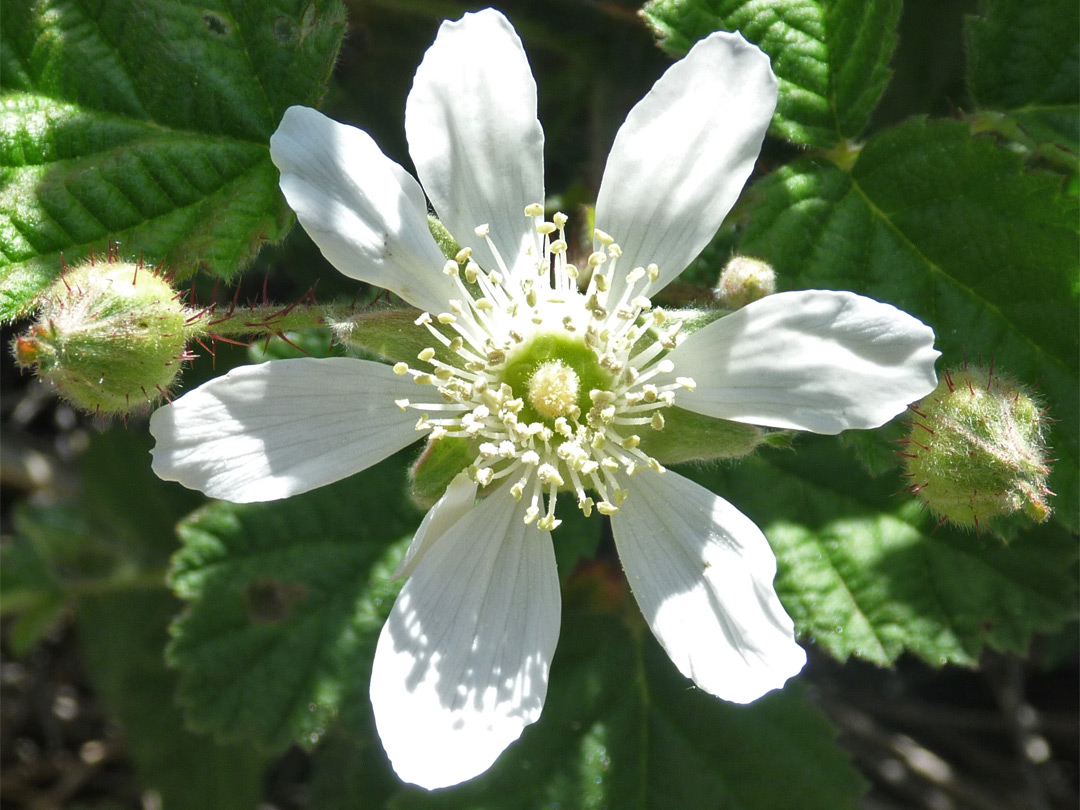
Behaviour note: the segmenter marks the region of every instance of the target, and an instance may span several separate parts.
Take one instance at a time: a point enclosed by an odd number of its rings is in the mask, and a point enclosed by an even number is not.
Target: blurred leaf
[[[32,562],[30,557],[20,557],[20,565],[13,566],[18,570],[22,563],[35,567],[40,564],[47,566],[51,574],[61,582],[68,582],[79,579],[95,579],[108,577],[116,566],[118,557],[105,539],[96,532],[77,502],[66,501],[52,504],[20,504],[15,514],[15,538],[13,548],[24,542],[34,547],[34,557],[40,562]]]
[[[562,523],[553,534],[555,552],[560,580],[564,583],[574,574],[577,567],[582,561],[592,558],[596,553],[602,539],[603,530],[610,525],[596,513],[586,518],[577,505],[576,498],[572,498],[569,494],[565,494],[558,502],[557,511]]]
[[[901,6],[898,0],[702,0],[651,0],[642,11],[666,51],[680,57],[698,40],[716,30],[738,31],[768,54],[779,83],[779,99],[770,132],[797,143],[830,148],[840,139],[856,137],[863,131],[892,74],[887,66],[896,42],[896,28]]]
[[[758,201],[750,210],[741,252],[770,261],[786,287],[848,289],[894,304],[934,326],[944,365],[956,367],[979,358],[1035,387],[1056,423],[1049,426],[1050,443],[1058,460],[1050,480],[1056,519],[1071,527],[1077,527],[1080,454],[1080,413],[1077,290],[1078,244],[1076,200],[1060,194],[1060,179],[1050,174],[1023,172],[1020,157],[985,138],[972,138],[962,123],[912,121],[876,135],[863,148],[849,174],[823,161],[802,159],[778,170],[752,189]]]
[[[972,95],[979,108],[1006,112],[1036,143],[1056,145],[1070,151],[1074,162],[1080,149],[1080,41],[1077,36],[1080,25],[1080,5],[1072,0],[986,0],[984,16],[969,18],[967,25],[969,82]]]
[[[252,810],[259,802],[264,759],[249,746],[223,747],[186,729],[181,711],[172,704],[177,676],[166,669],[163,652],[169,622],[181,605],[164,589],[123,591],[80,598],[78,608],[79,631],[87,667],[111,712],[119,721],[141,785],[160,794],[163,808],[213,808],[217,810]]]
[[[1074,662],[1080,659],[1080,622],[1074,617],[1073,621],[1066,625],[1060,630],[1042,637],[1038,641],[1033,659],[1036,665],[1041,671],[1051,671],[1055,669],[1064,669],[1072,667]]]
[[[273,751],[295,742],[314,744],[339,712],[353,682],[366,682],[378,634],[400,584],[389,579],[403,549],[390,543],[415,530],[420,516],[402,495],[407,479],[401,456],[342,482],[282,501],[256,505],[212,504],[179,526],[184,546],[173,562],[172,581],[179,596],[192,604],[173,626],[169,658],[180,670],[179,698],[192,725],[224,739],[245,739]]]
[[[269,160],[268,139],[288,105],[316,103],[330,72],[344,29],[341,0],[209,0],[197,6],[177,0],[118,0],[90,10],[82,4],[8,4],[0,44],[4,94],[0,103],[0,319],[26,314],[37,296],[59,273],[62,264],[119,241],[121,253],[163,263],[181,279],[201,269],[227,279],[252,259],[264,241],[281,239],[292,218],[277,189],[277,171]]]
[[[834,742],[834,731],[821,714],[807,702],[802,685],[796,681],[746,707],[726,703],[697,690],[681,676],[645,627],[619,573],[610,570],[592,582],[577,581],[577,587],[602,592],[621,587],[621,607],[632,612],[624,620],[612,614],[567,606],[543,717],[501,756],[489,773],[459,787],[430,793],[409,787],[387,805],[394,810],[418,810],[467,807],[473,810],[518,810],[616,808],[776,810],[795,806],[803,810],[839,810],[857,807],[863,783]],[[602,581],[613,574],[620,584],[612,586]],[[360,810],[362,802],[338,806]]]
[[[402,788],[402,784],[392,770],[383,751],[368,708],[368,715],[361,726],[350,724],[344,719],[330,731],[313,754],[310,784],[311,802],[310,806],[319,810],[368,810],[372,808],[387,808],[387,801]],[[354,706],[369,705],[364,691],[364,700],[349,701]],[[366,677],[361,685],[366,689],[368,683]],[[342,732],[345,725],[349,726],[347,734]]]
[[[975,664],[984,646],[1025,654],[1035,632],[1054,632],[1076,616],[1078,548],[1069,533],[1051,524],[1034,527],[1006,546],[1000,539],[942,526],[912,498],[894,494],[903,487],[897,474],[868,480],[834,439],[808,436],[799,441],[796,454],[772,453],[749,460],[736,469],[693,474],[760,524],[778,555],[777,591],[801,634],[842,661],[853,655],[887,666],[906,650],[935,665],[948,663]]]
[[[80,481],[80,511],[90,522],[95,533],[104,539],[115,555],[127,564],[162,572],[178,546],[175,530],[176,522],[205,500],[201,494],[159,479],[150,468],[152,438],[146,433],[117,426],[104,433],[95,436],[86,452],[79,459]]]
[[[65,599],[62,584],[33,542],[25,536],[19,536],[0,548],[0,615],[18,614],[11,631],[10,640],[12,651],[17,658],[23,656],[45,632],[53,626],[64,608]]]
[[[0,612],[19,614],[12,638],[17,650],[25,650],[50,627],[73,595],[164,585],[167,561],[178,545],[174,530],[175,523],[203,500],[201,495],[155,478],[149,466],[149,436],[117,427],[92,436],[89,447],[78,460],[79,490],[78,500],[42,505],[19,504],[14,516],[15,538],[0,550],[0,589],[3,595]]]

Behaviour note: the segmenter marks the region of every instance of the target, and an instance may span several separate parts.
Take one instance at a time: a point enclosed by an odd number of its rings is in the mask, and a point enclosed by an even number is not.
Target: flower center
[[[578,375],[573,369],[563,364],[562,360],[553,360],[541,364],[533,374],[529,382],[528,397],[530,404],[543,416],[552,419],[569,416],[575,411],[580,382]]]
[[[417,320],[443,348],[426,348],[416,356],[430,371],[397,362],[395,373],[411,375],[418,385],[436,387],[437,395],[425,394],[422,401],[396,400],[397,406],[422,412],[416,429],[428,432],[432,443],[447,438],[463,442],[468,474],[493,498],[505,493],[528,504],[523,519],[547,531],[559,525],[554,513],[558,491],[573,491],[583,513],[615,514],[627,495],[626,478],[643,470],[662,474],[663,467],[639,448],[642,431],[664,429],[662,410],[673,405],[676,391],[695,385],[689,378],[672,377],[673,364],[662,355],[674,348],[681,323],[653,305],[646,295],[660,273],[654,264],[616,277],[620,250],[612,238],[597,230],[594,235],[603,248],[588,255],[589,283],[581,289],[578,268],[567,261],[564,228],[568,218],[559,212],[546,223],[541,205],[530,205],[524,213],[533,220],[537,238],[528,260],[509,269],[482,225],[475,230],[494,256],[498,269],[483,270],[465,247],[443,269],[456,280],[461,298],[448,300],[447,312],[423,313]]]

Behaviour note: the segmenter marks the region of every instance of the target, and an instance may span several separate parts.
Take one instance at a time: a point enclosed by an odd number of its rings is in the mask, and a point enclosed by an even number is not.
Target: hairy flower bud
[[[62,398],[84,411],[106,415],[127,413],[158,400],[176,380],[185,354],[185,324],[191,312],[184,307],[167,281],[149,268],[110,257],[107,262],[90,262],[68,269],[42,298],[37,321],[14,342],[14,353],[17,363],[52,384]]]
[[[967,367],[958,371],[943,373],[937,389],[915,406],[903,457],[911,483],[909,490],[918,496],[940,517],[957,525],[978,528],[993,518],[1020,512],[1039,522],[1051,514],[1046,497],[1052,494],[1046,486],[1048,472],[1042,410],[1030,394],[1009,378],[995,373],[993,368]]]
[[[715,297],[720,305],[727,309],[738,309],[776,292],[776,273],[770,265],[763,261],[741,256],[734,256],[728,262],[721,274],[714,292]]]

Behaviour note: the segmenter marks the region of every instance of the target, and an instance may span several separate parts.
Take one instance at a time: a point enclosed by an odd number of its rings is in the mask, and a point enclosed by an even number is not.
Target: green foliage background
[[[1038,391],[1052,417],[1054,516],[1045,525],[1013,527],[1005,538],[944,527],[905,496],[891,444],[900,427],[840,439],[798,438],[794,451],[765,450],[737,466],[687,471],[750,515],[765,531],[779,558],[778,591],[806,645],[841,662],[854,656],[887,667],[907,652],[935,666],[975,666],[986,649],[1024,654],[1036,633],[1069,635],[1076,618],[1080,421],[1078,387],[1078,6],[1073,0],[989,0],[964,19],[963,31],[926,33],[926,3],[871,0],[652,0],[638,17],[630,2],[593,6],[563,1],[502,5],[520,31],[538,79],[551,189],[564,209],[591,202],[616,126],[669,62],[713,29],[738,30],[769,53],[780,82],[780,100],[760,166],[732,217],[672,295],[698,298],[732,251],[767,259],[788,288],[847,288],[894,304],[934,325],[945,366],[989,360]],[[431,795],[395,780],[374,733],[366,694],[374,643],[398,587],[388,577],[421,515],[404,494],[409,453],[342,483],[286,501],[259,505],[212,504],[150,475],[143,421],[97,434],[80,462],[81,494],[69,503],[18,508],[0,574],[12,648],[22,654],[63,614],[75,617],[92,677],[122,726],[140,780],[160,793],[166,807],[255,808],[265,768],[292,744],[310,752],[312,808],[855,808],[864,785],[799,681],[749,707],[730,706],[688,688],[652,638],[626,591],[598,520],[568,520],[557,539],[565,600],[564,623],[543,718],[483,778]],[[440,21],[472,7],[454,2],[299,0],[78,0],[5,5],[0,53],[0,319],[23,318],[65,262],[119,242],[121,252],[170,267],[178,282],[264,282],[284,302],[319,282],[320,299],[356,297],[356,286],[326,267],[279,195],[267,141],[288,104],[312,104],[371,133],[389,156],[408,166],[401,121],[412,74]],[[189,371],[185,387],[246,358],[223,351]],[[324,339],[297,336],[316,352],[328,350]],[[291,350],[276,343],[257,359]]]

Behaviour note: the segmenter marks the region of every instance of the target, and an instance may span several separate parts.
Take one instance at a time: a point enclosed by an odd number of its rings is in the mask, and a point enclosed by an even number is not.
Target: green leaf
[[[159,794],[163,808],[214,808],[218,810],[250,810],[259,803],[264,758],[247,746],[224,747],[186,729],[181,711],[173,703],[177,675],[166,669],[163,652],[169,621],[181,606],[164,588],[122,591],[80,598],[77,614],[85,662],[98,692],[103,696],[111,714],[119,721],[141,785]]]
[[[38,294],[59,274],[61,265],[118,241],[122,254],[164,264],[180,279],[200,270],[228,279],[253,258],[263,242],[282,238],[292,218],[277,189],[277,173],[269,159],[268,140],[288,105],[317,102],[331,69],[344,28],[341,0],[275,0],[258,4],[241,0],[210,0],[197,6],[177,0],[122,0],[97,8],[96,3],[16,4],[6,9],[0,45],[4,93],[0,102],[0,319],[26,314]]]
[[[967,24],[969,82],[972,95],[979,109],[1006,112],[1036,143],[1054,145],[1069,150],[1074,163],[1080,148],[1080,43],[1076,35],[1080,25],[1080,6],[1072,0],[988,0],[982,17],[970,17]]]
[[[279,502],[251,505],[213,504],[179,526],[184,546],[173,562],[172,581],[179,596],[190,603],[189,610],[175,623],[168,657],[180,670],[179,698],[193,726],[222,738],[250,740],[269,750],[279,750],[294,742],[314,744],[343,706],[354,682],[366,682],[378,633],[400,584],[389,579],[403,549],[390,543],[414,531],[420,516],[401,494],[407,482],[402,458],[337,484]]]
[[[901,6],[898,0],[701,0],[650,0],[642,13],[667,52],[681,57],[698,40],[716,30],[738,31],[768,54],[780,84],[778,102],[770,132],[797,143],[829,148],[842,139],[855,138],[863,131],[891,76],[888,64],[897,40],[895,32]]]
[[[849,289],[896,305],[934,326],[944,365],[954,367],[981,359],[1036,389],[1056,423],[1049,426],[1050,443],[1057,458],[1050,481],[1058,521],[1077,527],[1080,456],[1080,416],[1077,290],[1078,243],[1076,201],[1060,193],[1060,179],[1050,174],[1023,172],[1020,158],[986,138],[972,138],[963,123],[912,121],[873,137],[862,150],[849,174],[826,162],[802,159],[777,171],[756,186],[741,252],[770,261],[786,287]]]
[[[721,808],[756,810],[797,807],[803,810],[839,810],[857,807],[863,783],[834,742],[834,731],[818,710],[810,705],[798,680],[746,707],[726,703],[695,689],[682,677],[644,625],[630,596],[617,570],[593,571],[588,582],[578,579],[577,586],[599,595],[622,588],[616,608],[627,612],[625,618],[579,606],[566,609],[543,717],[504,753],[488,773],[459,787],[430,793],[409,787],[387,805],[394,810],[431,810],[467,807],[477,810],[535,810],[557,807],[567,810],[608,807],[623,810]]]
[[[1000,539],[942,526],[913,499],[895,494],[904,486],[896,473],[869,480],[832,438],[804,436],[796,454],[773,453],[750,460],[733,469],[692,475],[735,504],[762,527],[778,556],[777,590],[800,634],[842,661],[853,655],[887,666],[907,650],[934,665],[949,663],[975,665],[984,646],[1025,654],[1035,632],[1053,632],[1075,618],[1078,553],[1069,533],[1051,524],[1036,527],[1006,546]]]

